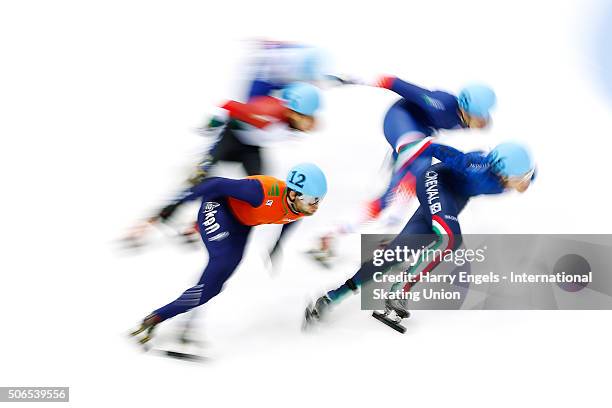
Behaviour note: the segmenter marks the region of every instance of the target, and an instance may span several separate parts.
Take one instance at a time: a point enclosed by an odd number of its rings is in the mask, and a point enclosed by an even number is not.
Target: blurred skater
[[[309,251],[310,256],[328,268],[334,256],[333,245],[335,239],[344,234],[358,231],[363,224],[378,219],[384,211],[393,208],[386,218],[388,226],[402,221],[408,204],[415,195],[416,180],[432,163],[432,156],[428,149],[436,132],[443,129],[449,130],[462,129],[483,129],[490,123],[490,112],[496,102],[496,95],[490,87],[480,84],[469,85],[462,89],[457,96],[443,91],[433,91],[425,89],[392,76],[383,76],[374,85],[396,92],[401,98],[388,109],[384,119],[383,129],[385,137],[392,150],[393,161],[391,179],[383,194],[367,204],[362,216],[353,223],[346,223],[323,235],[320,239],[317,247]],[[444,161],[443,152],[437,159]]]
[[[240,264],[252,227],[264,224],[281,224],[287,226],[304,217],[314,215],[327,191],[327,183],[324,173],[314,164],[306,163],[293,167],[289,172],[285,181],[268,176],[253,176],[238,180],[216,177],[207,178],[199,184],[186,191],[175,205],[200,198],[202,203],[198,212],[198,224],[200,234],[208,252],[209,260],[198,282],[173,301],[155,310],[144,318],[139,328],[133,332],[131,336],[137,336],[144,332],[144,336],[139,338],[139,342],[144,344],[151,340],[155,327],[162,322],[204,304],[221,292],[224,284]],[[166,217],[167,213],[161,213],[160,217]]]
[[[529,151],[521,145],[514,143],[504,143],[497,146],[487,155],[480,152],[464,153],[450,147],[436,144],[428,144],[425,154],[446,156],[446,161],[429,167],[418,176],[416,187],[416,193],[420,206],[402,230],[385,248],[393,250],[407,248],[415,251],[433,244],[444,252],[456,249],[461,243],[461,230],[458,216],[472,197],[484,194],[498,194],[512,190],[523,192],[527,190],[535,174],[535,163]],[[331,305],[339,303],[347,294],[356,293],[363,282],[370,280],[375,271],[388,271],[397,261],[385,261],[382,265],[376,266],[370,261],[363,264],[359,270],[343,284],[320,297],[306,309],[304,325],[308,326],[324,317]],[[403,333],[403,327],[398,325],[401,319],[410,316],[402,302],[397,300],[387,300],[386,305],[387,309],[381,319]],[[432,262],[423,269],[420,276],[429,272],[440,263],[440,258],[434,258]],[[403,289],[407,291],[412,287],[408,283]],[[395,314],[395,320],[388,317],[391,313]]]

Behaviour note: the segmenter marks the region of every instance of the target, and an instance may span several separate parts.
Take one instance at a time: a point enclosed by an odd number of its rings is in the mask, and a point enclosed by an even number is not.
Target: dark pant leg
[[[246,172],[249,176],[262,174],[261,148],[257,146],[245,144],[238,139],[231,128],[226,128],[222,135],[221,139],[209,153],[210,159],[213,164],[219,161],[228,161],[241,163]]]
[[[426,210],[420,207],[410,219],[400,234],[384,248],[394,248],[399,245],[417,248],[426,243],[428,235],[431,235],[431,229],[427,220]],[[349,293],[356,290],[362,283],[370,280],[376,271],[386,270],[393,266],[397,262],[387,262],[380,266],[375,266],[371,260],[361,265],[357,272],[341,286],[327,293],[332,300],[337,300]]]
[[[198,222],[199,230],[209,254],[209,261],[201,277],[196,285],[188,289],[177,299],[154,312],[164,320],[188,311],[193,308],[202,305],[215,296],[220,292],[226,280],[230,277],[241,261],[251,227],[243,225],[235,219],[225,201],[203,202],[198,215]]]
[[[400,99],[389,108],[385,116],[383,124],[383,131],[386,139],[393,150],[396,154],[400,145],[408,144],[422,139],[431,134],[431,131],[419,123],[413,115],[408,111],[405,100]]]
[[[262,164],[261,160],[260,147],[244,144],[235,136],[234,132],[230,127],[226,127],[221,134],[219,139],[215,144],[204,156],[198,165],[196,172],[189,181],[194,185],[200,183],[208,174],[214,165],[220,161],[238,162],[242,164],[246,172],[249,176],[262,174]]]
[[[219,136],[219,138],[211,148],[204,155],[198,164],[193,175],[187,181],[192,185],[196,185],[203,181],[215,164],[220,161],[227,161],[233,155],[235,150],[239,147],[238,141],[233,134],[233,132],[229,127],[225,127]]]
[[[459,211],[465,203],[458,199],[446,183],[443,175],[438,171],[439,165],[432,166],[417,178],[417,196],[420,202],[420,206],[404,228],[384,249],[408,248],[416,251],[425,247],[446,250],[456,249],[461,243],[461,232],[457,216]],[[332,291],[328,292],[328,296],[334,300],[355,289],[364,282],[370,280],[375,272],[388,270],[399,262],[395,261],[384,261],[382,265],[375,266],[371,260],[361,265],[360,269],[344,284]],[[421,274],[426,274],[440,263],[440,259],[433,258],[431,262],[422,266]],[[409,285],[404,290],[410,290]]]
[[[261,155],[261,151],[260,147],[256,146],[245,146],[241,154],[240,160],[246,173],[250,176],[263,174],[262,162]]]

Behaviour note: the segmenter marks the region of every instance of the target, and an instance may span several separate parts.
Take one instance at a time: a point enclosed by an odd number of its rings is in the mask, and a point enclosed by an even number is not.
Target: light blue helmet
[[[490,110],[496,105],[496,94],[490,87],[482,84],[473,84],[465,87],[461,90],[458,97],[459,105],[466,112],[471,115],[483,118],[488,118]]]
[[[316,111],[320,108],[321,102],[318,88],[311,84],[300,82],[296,82],[288,85],[283,89],[281,97],[285,100],[286,106],[290,109],[304,115],[313,116]]]
[[[498,145],[489,153],[487,157],[492,166],[493,171],[502,177],[522,177],[535,169],[535,163],[532,156],[527,148],[520,144],[512,142],[507,142]]]
[[[322,198],[327,194],[327,184],[325,176],[321,169],[313,163],[302,163],[293,167],[288,173],[286,181],[287,187],[295,191],[301,195],[305,195],[313,197]]]

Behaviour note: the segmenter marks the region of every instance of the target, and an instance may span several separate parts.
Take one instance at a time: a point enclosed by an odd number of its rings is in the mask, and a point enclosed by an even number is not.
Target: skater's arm
[[[404,81],[397,77],[393,76],[383,76],[377,81],[376,86],[390,90],[396,93],[403,98],[413,103],[421,104],[424,96],[429,96],[433,93],[426,89],[417,86],[408,82]]]
[[[201,183],[200,183],[185,191],[181,197],[177,201],[178,204],[196,199],[202,197],[206,199],[213,199],[221,197],[229,197],[244,201],[255,207],[259,206],[263,202],[264,194],[261,184],[258,180],[250,179],[233,179],[218,177],[205,178]]]
[[[228,101],[221,107],[228,111],[230,118],[243,122],[260,129],[265,128],[272,123],[282,120],[285,114],[287,109],[279,99],[267,96],[263,96],[253,98],[247,104],[235,101]]]
[[[247,123],[255,127],[259,128],[263,128],[267,126],[270,122],[270,121],[262,117],[253,114],[248,104],[241,103],[236,101],[229,101],[223,105],[224,109],[228,110],[230,117],[237,120]]]
[[[201,135],[208,135],[218,129],[223,129],[231,119],[237,120],[248,124],[257,128],[263,129],[269,125],[275,120],[282,118],[282,114],[285,109],[279,99],[263,95],[254,95],[249,98],[249,102],[245,103],[232,100],[227,101],[218,106],[216,110],[207,124],[198,129]]]
[[[388,89],[396,93],[408,102],[419,107],[431,115],[437,116],[441,114],[455,116],[458,108],[456,96],[443,91],[437,90],[432,91],[402,80],[393,76],[384,76],[377,81],[376,86]]]
[[[221,197],[231,197],[246,202],[255,207],[262,204],[264,197],[264,192],[260,182],[253,179],[231,179],[219,177],[206,178],[200,183],[195,185],[179,194],[175,200],[166,206],[155,216],[150,218],[148,222],[154,222],[160,219],[164,221],[171,217],[179,206],[186,202],[194,200],[201,197],[205,199],[215,199]]]

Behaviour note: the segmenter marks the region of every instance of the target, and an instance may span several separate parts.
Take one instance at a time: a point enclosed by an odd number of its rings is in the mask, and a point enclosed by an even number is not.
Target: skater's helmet
[[[302,82],[295,82],[288,85],[283,89],[281,97],[285,102],[286,106],[290,109],[301,114],[309,116],[313,116],[316,111],[321,107],[320,94],[318,88],[310,84]]]
[[[498,145],[488,154],[487,158],[491,164],[493,171],[497,174],[504,177],[522,177],[529,174],[533,175],[535,170],[535,162],[529,150],[524,146],[518,143],[511,142],[507,142]]]
[[[310,163],[302,163],[291,168],[287,176],[286,183],[287,187],[295,191],[302,196],[306,196],[318,199],[322,199],[327,194],[327,185],[326,178],[322,170],[317,165]]]
[[[458,95],[459,106],[466,112],[471,115],[483,118],[489,118],[490,110],[496,105],[496,94],[489,86],[482,84],[472,84],[463,88]]]

